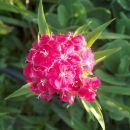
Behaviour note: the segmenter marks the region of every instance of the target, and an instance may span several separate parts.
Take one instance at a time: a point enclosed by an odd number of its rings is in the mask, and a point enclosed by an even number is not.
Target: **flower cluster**
[[[100,80],[96,77],[92,76],[92,72],[94,67],[96,63],[94,56],[90,48],[87,48],[85,38],[81,35],[74,36],[74,34],[73,33],[69,33],[65,35],[63,34],[58,34],[60,35],[53,34],[50,36],[46,34],[43,34],[38,42],[39,43],[34,43],[26,59],[27,63],[27,64],[24,69],[24,74],[27,78],[27,82],[31,83],[30,89],[33,93],[38,94],[41,99],[50,100],[53,98],[54,94],[58,94],[61,101],[68,102],[71,104],[75,103],[74,102],[74,98],[78,96],[89,102],[95,101],[96,97],[96,89],[101,85]]]

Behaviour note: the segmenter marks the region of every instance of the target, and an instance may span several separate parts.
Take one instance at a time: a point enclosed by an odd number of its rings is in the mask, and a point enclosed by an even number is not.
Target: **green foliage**
[[[4,99],[6,100],[11,98],[15,98],[19,96],[23,96],[24,95],[25,97],[26,94],[30,94],[29,88],[30,84],[26,84],[19,89]]]
[[[50,34],[49,28],[46,21],[44,13],[42,4],[42,0],[40,0],[38,11],[38,23],[39,31],[39,35],[46,33],[46,34]]]
[[[69,2],[66,0],[48,0],[32,1],[14,0],[0,0],[0,77],[0,130],[73,130],[100,130],[105,128],[104,121],[106,125],[106,130],[129,130],[130,126],[129,122],[130,118],[130,95],[129,91],[130,75],[130,11],[130,0],[101,0],[100,1],[94,0],[70,0]],[[72,107],[62,103],[55,97],[54,102],[46,102],[38,99],[30,93],[27,84],[21,88],[17,87],[25,84],[25,80],[21,72],[25,64],[25,57],[33,42],[37,40],[37,33],[39,30],[39,34],[45,33],[50,34],[50,30],[54,33],[65,33],[69,31],[73,31],[75,35],[80,33],[85,35],[88,47],[92,47],[98,64],[102,60],[102,63],[97,65],[98,69],[95,69],[94,74],[98,76],[102,81],[102,86],[97,90],[98,95],[97,97],[98,103],[89,103],[82,100],[82,102],[76,102]],[[110,20],[116,17],[116,20]],[[42,3],[44,7],[44,12],[43,10]],[[82,104],[84,105],[85,109],[83,108]],[[37,17],[37,11],[39,12]]]
[[[106,58],[120,50],[122,48],[115,48],[111,49],[108,49],[100,51],[95,52],[94,55],[97,63],[101,62],[101,61],[106,59]]]
[[[13,30],[13,28],[8,26],[4,24],[2,24],[4,23],[0,21],[0,35],[5,35],[9,33]]]
[[[57,8],[58,12],[58,20],[61,26],[65,26],[67,24],[68,20],[67,18],[69,14],[68,14],[67,10],[64,5],[59,5],[58,10]]]
[[[98,102],[91,103],[87,102],[86,103],[83,99],[82,102],[85,108],[88,112],[89,113],[97,119],[101,126],[103,130],[105,130],[105,124],[101,110],[101,107]]]
[[[88,44],[87,42],[87,47],[89,47],[90,48],[100,36],[105,29],[105,28],[115,19],[111,20],[104,24],[98,27],[91,32],[87,33],[86,37]]]

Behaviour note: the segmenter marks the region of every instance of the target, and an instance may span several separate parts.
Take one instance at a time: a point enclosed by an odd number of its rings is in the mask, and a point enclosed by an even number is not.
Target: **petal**
[[[40,93],[40,98],[48,101],[52,100],[53,96],[52,95],[48,95],[44,93],[42,93],[41,95]]]
[[[74,102],[75,96],[70,95],[66,92],[64,92],[60,94],[60,100],[64,102],[69,102],[67,103],[73,104]]]
[[[96,78],[98,77],[93,77],[92,80],[92,88],[95,90],[99,87],[101,86],[101,82],[100,79]]]
[[[34,57],[33,58],[33,63],[38,66],[43,66],[44,64],[45,57],[44,56],[42,53],[36,53]]]
[[[35,82],[31,84],[30,89],[33,93],[38,94],[42,93],[41,92],[38,88],[37,86],[37,82]]]
[[[29,53],[26,58],[26,62],[27,61],[32,63],[33,55],[34,57],[37,52],[35,49],[31,49],[29,52]]]
[[[55,85],[56,89],[60,90],[63,84],[62,83],[62,78],[57,78],[55,81]]]

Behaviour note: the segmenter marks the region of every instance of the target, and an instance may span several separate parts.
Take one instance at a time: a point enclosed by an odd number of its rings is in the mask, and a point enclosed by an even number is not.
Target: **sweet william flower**
[[[96,91],[98,87],[99,87],[101,83],[99,79],[98,78],[93,76],[89,77],[89,75],[93,75],[92,71],[96,63],[94,56],[91,49],[86,47],[86,43],[87,44],[83,35],[80,35],[74,36],[72,32],[67,34],[62,34],[56,35],[58,34],[53,34],[50,36],[46,34],[43,34],[38,42],[39,43],[34,43],[32,48],[30,49],[29,53],[26,58],[27,64],[24,69],[24,74],[27,78],[27,82],[31,83],[30,89],[33,93],[37,94],[40,98],[48,101],[52,100],[54,95],[59,95],[59,99],[64,102],[69,102],[67,103],[73,104],[76,97],[79,97],[89,102],[92,102],[96,100]]]

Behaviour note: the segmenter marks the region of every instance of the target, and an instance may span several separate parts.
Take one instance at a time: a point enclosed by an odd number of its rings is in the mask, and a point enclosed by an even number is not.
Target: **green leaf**
[[[106,85],[102,85],[99,89],[101,91],[110,93],[115,94],[122,95],[126,95],[130,96],[130,90],[129,86],[125,86],[121,87],[117,86],[112,86],[108,85],[110,86]]]
[[[13,5],[5,3],[0,1],[0,10],[6,11],[10,12],[17,13],[19,12],[17,7]]]
[[[103,81],[110,84],[122,86],[126,85],[126,82],[120,79],[119,81],[119,78],[117,78],[109,74],[108,74],[101,70],[97,69],[95,72],[95,76],[96,75]]]
[[[102,21],[102,23],[109,21],[111,18],[111,11],[108,9],[101,7],[95,7],[97,8],[92,8],[87,11],[87,15],[89,18],[93,18],[98,19],[101,21]]]
[[[20,113],[22,111],[20,109],[8,106],[3,105],[5,106],[1,105],[0,108],[0,112],[3,113],[9,114],[10,113]]]
[[[75,32],[74,31],[74,35],[83,34],[87,31],[88,26],[90,25],[92,21],[88,21],[87,23],[77,28]]]
[[[52,130],[60,130],[56,128],[50,124],[47,123],[46,125],[47,129]]]
[[[54,112],[68,125],[71,126],[72,125],[70,121],[68,113],[65,111],[63,111],[65,110],[61,108],[54,104],[52,104],[52,107],[51,107]]]
[[[49,34],[50,36],[50,31],[47,23],[45,17],[44,10],[43,12],[42,0],[40,0],[38,11],[38,21],[39,33],[40,35],[44,33]]]
[[[24,85],[19,89],[17,90],[16,91],[4,99],[7,100],[8,100],[8,99],[16,97],[25,95],[30,94],[29,88],[30,84],[29,83]]]
[[[117,100],[114,99],[110,97],[105,96],[102,94],[101,93],[99,97],[101,102],[101,103],[104,107],[107,111],[108,109],[108,111],[121,116],[124,117],[126,117],[130,119],[130,107],[122,103]]]
[[[127,74],[116,74],[117,77],[130,77],[130,73],[125,73]]]
[[[87,43],[87,47],[91,47],[94,43],[100,36],[107,26],[114,20],[116,19],[113,19],[107,22],[102,25],[101,25],[95,29],[91,32],[86,35]]]
[[[121,5],[123,9],[130,11],[130,0],[117,0],[117,2]]]
[[[100,39],[130,39],[130,36],[122,34],[109,32],[105,32],[101,34],[99,38]]]
[[[6,25],[1,21],[0,22],[0,35],[5,35],[9,33],[13,30],[13,28]]]
[[[44,2],[51,3],[57,3],[59,1],[57,0],[44,0]]]
[[[0,11],[6,12],[4,11],[9,12],[21,14],[24,18],[25,19],[29,21],[30,21],[37,23],[33,20],[35,20],[36,16],[33,12],[29,11],[25,8],[18,8],[17,6],[9,4],[7,1],[7,3],[3,2],[0,1]]]
[[[0,116],[5,116],[9,113],[6,112],[0,112]]]
[[[67,112],[68,111],[63,108],[59,108],[61,107],[55,104],[53,104],[51,108],[52,108],[52,109],[64,122],[74,130],[90,130],[87,128],[87,124],[86,126],[82,121],[77,118],[73,118],[74,114],[73,116],[69,116],[71,115]]]
[[[114,53],[118,52],[121,48],[115,48],[111,49],[108,49],[95,52],[94,55],[97,63],[101,62],[102,61]]]
[[[122,74],[126,74],[130,72],[129,71],[130,61],[129,56],[126,55],[124,56],[120,59],[120,63],[118,69],[118,73]]]
[[[61,26],[65,26],[67,24],[68,20],[68,15],[69,15],[65,6],[63,5],[59,5],[58,8],[58,20]]]
[[[92,113],[93,116],[97,119],[103,130],[105,130],[105,124],[103,116],[101,111],[101,107],[98,102],[90,103],[83,100],[81,100],[83,105],[88,112],[91,113]]]
[[[103,50],[106,49],[120,48],[121,46],[121,50],[115,53],[114,54],[114,55],[109,56],[109,58],[103,62],[105,69],[109,70],[109,72],[114,73],[112,74],[120,72],[119,71],[118,69],[121,62],[121,58],[122,59],[125,57],[123,56],[128,56],[129,58],[130,54],[130,45],[128,41],[124,40],[115,40],[110,42],[109,42],[102,47]]]
[[[9,17],[4,16],[0,16],[0,20],[4,22],[5,23],[14,25],[22,27],[27,27],[27,24],[23,21],[19,20]]]

